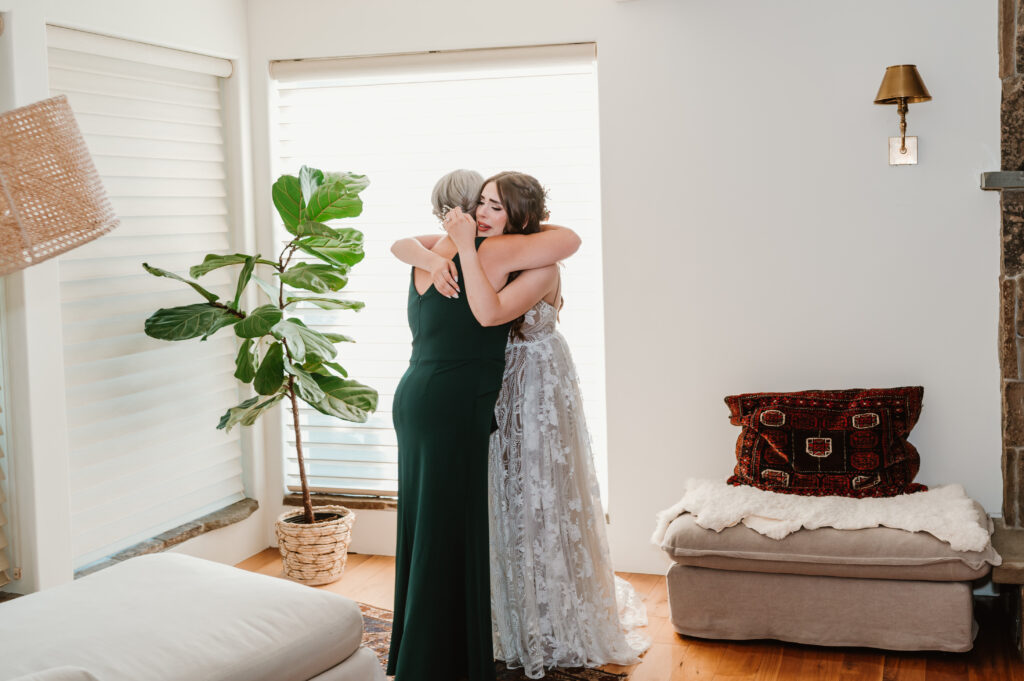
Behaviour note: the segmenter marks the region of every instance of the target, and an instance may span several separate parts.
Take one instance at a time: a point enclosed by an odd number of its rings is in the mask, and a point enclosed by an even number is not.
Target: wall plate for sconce
[[[901,137],[889,137],[889,165],[910,165],[918,163],[918,139],[915,135],[905,137],[906,153],[901,153]]]

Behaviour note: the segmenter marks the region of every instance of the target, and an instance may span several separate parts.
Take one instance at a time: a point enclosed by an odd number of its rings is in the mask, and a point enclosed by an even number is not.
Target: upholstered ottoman
[[[375,654],[360,645],[363,630],[360,611],[354,602],[339,595],[290,582],[183,555],[164,553],[134,558],[74,582],[0,604],[0,681],[24,677],[31,679],[96,679],[107,681],[382,681],[385,677]]]
[[[690,513],[673,519],[660,546],[675,560],[666,573],[672,624],[677,632],[690,636],[725,639],[772,639],[829,646],[860,646],[899,650],[934,650],[960,652],[971,649],[976,629],[973,620],[972,581],[984,577],[998,558],[990,543],[984,551],[960,552],[925,532],[910,532],[882,527],[855,530],[803,529],[777,541],[738,524],[717,533],[698,526]],[[990,521],[978,505],[978,523],[987,527]]]

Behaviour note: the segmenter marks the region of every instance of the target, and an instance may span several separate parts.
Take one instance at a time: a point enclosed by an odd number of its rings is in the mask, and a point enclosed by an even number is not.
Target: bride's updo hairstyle
[[[493,181],[499,198],[507,216],[507,221],[504,234],[531,234],[539,232],[541,221],[548,219],[549,214],[546,204],[547,192],[537,179],[528,174],[512,171],[504,171],[484,180],[481,189]],[[518,339],[523,339],[521,329],[526,315],[513,320],[510,330],[510,337]],[[509,273],[508,282],[516,278],[520,272]]]
[[[448,173],[440,178],[434,186],[431,196],[433,214],[439,219],[443,220],[445,212],[459,206],[466,214],[473,215],[484,183],[482,175],[476,171],[463,169],[458,169]]]

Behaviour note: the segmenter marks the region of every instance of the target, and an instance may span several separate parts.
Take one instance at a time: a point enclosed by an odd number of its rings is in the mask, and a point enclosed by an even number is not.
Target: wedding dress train
[[[495,656],[512,668],[522,668],[529,679],[542,678],[546,667],[576,667],[634,663],[651,642],[637,628],[647,624],[646,609],[629,583],[613,575],[600,496],[575,368],[565,341],[556,328],[557,309],[542,300],[527,313],[522,329],[523,339],[512,339],[507,346],[503,385],[495,411],[498,429],[491,437],[489,459],[491,593]]]

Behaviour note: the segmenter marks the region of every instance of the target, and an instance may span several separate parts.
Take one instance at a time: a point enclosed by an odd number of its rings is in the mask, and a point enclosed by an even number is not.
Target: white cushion
[[[375,653],[366,647],[362,647],[351,656],[347,660],[315,677],[309,681],[386,681],[386,677],[381,664]]]
[[[0,605],[0,681],[62,665],[80,666],[103,681],[306,681],[345,660],[360,646],[363,619],[355,602],[330,592],[180,554],[163,553],[134,558],[76,581]]]
[[[18,677],[13,681],[99,681],[96,677],[83,668],[68,666],[62,666],[43,670],[23,676]]]

